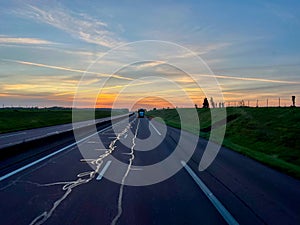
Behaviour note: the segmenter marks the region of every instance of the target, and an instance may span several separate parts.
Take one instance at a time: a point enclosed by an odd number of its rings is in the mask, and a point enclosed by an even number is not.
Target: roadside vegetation
[[[35,109],[37,108],[30,109],[26,109],[20,108],[22,109],[0,109],[0,133],[5,133],[10,132],[30,129],[43,127],[64,124],[68,123],[72,123],[72,109]],[[80,122],[78,121],[90,120],[90,111],[86,110],[78,110],[76,116],[76,121]],[[108,110],[100,110],[95,112],[95,118],[97,119],[111,116],[111,112]],[[114,112],[113,115],[122,114],[121,110],[120,112]]]
[[[238,108],[226,108],[227,114],[226,134],[222,145],[254,159],[280,171],[300,179],[300,108],[291,107],[273,108],[255,108],[242,107]],[[197,132],[200,136],[208,139],[212,128],[218,133],[221,126],[225,126],[225,123],[220,123],[216,126],[212,126],[211,121],[211,114],[210,110],[222,110],[217,108],[213,109],[197,109],[200,122],[200,131]],[[161,117],[169,125],[180,129],[180,119],[175,109],[166,109],[150,111],[146,115],[153,117]],[[183,129],[194,132],[192,120],[190,124],[185,124]],[[219,121],[223,120],[220,116]]]

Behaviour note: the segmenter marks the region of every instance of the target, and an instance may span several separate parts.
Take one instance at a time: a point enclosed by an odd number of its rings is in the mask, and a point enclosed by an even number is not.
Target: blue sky
[[[195,52],[210,67],[221,87],[225,102],[249,100],[251,104],[256,104],[256,98],[263,102],[268,98],[276,104],[279,96],[284,104],[289,105],[291,95],[300,96],[300,13],[300,1],[263,1],[259,0],[245,1],[228,0],[224,1],[81,1],[20,1],[0,1],[0,104],[20,106],[30,105],[47,106],[55,105],[70,106],[79,81],[84,72],[100,55],[121,45],[142,40],[159,40],[173,42]],[[162,68],[169,68],[158,64],[148,64],[148,66],[137,69],[125,68],[121,71],[123,76],[129,76],[133,79],[140,79],[145,74],[159,75],[179,83],[184,90],[194,90],[189,94],[195,103],[201,104],[204,96],[201,90],[191,89],[194,84],[182,73],[172,77]],[[134,85],[136,92],[141,93],[141,88],[146,92],[141,96],[150,97],[154,86],[165,90],[169,88],[164,82],[148,82]],[[109,96],[116,96],[120,90],[113,88],[106,93],[102,106],[109,105],[112,100]],[[130,106],[129,99],[137,93],[132,90],[123,96],[121,106]],[[159,96],[166,99],[176,97],[177,93],[164,91]],[[177,97],[175,105],[187,106],[184,98]],[[111,84],[121,86],[126,84],[117,78]],[[97,68],[97,73],[104,73],[103,68]],[[81,104],[86,107],[87,99]],[[111,64],[116,62],[108,62],[107,67]]]

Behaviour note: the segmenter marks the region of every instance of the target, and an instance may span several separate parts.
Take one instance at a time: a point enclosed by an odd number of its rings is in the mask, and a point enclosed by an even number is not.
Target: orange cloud
[[[101,93],[100,95],[99,93],[96,103],[96,107],[99,108],[112,108],[113,106],[113,104],[117,96],[117,94],[111,94]]]
[[[176,106],[166,100],[162,98],[156,97],[147,97],[145,98],[144,98],[135,103],[131,110],[136,110],[140,108],[152,109],[155,108],[175,108]]]

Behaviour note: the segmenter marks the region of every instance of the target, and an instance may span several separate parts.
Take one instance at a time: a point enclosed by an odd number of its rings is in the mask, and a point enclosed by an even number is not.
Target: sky
[[[51,106],[102,107],[118,107],[133,108],[141,106],[147,108],[158,107],[189,107],[202,104],[204,97],[213,98],[215,102],[223,102],[227,105],[237,105],[241,100],[254,107],[259,99],[259,105],[279,106],[279,99],[282,107],[291,105],[291,96],[296,95],[296,103],[300,105],[300,4],[299,0],[266,1],[262,0],[170,1],[136,1],[69,0],[61,1],[49,0],[37,1],[17,0],[5,1],[1,0],[0,6],[0,106],[30,106],[47,107]],[[193,62],[193,57],[198,57],[199,63]]]

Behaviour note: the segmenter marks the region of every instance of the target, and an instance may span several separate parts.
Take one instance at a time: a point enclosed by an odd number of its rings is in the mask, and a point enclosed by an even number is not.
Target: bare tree
[[[203,104],[203,108],[209,108],[209,103],[207,98],[204,98]]]

